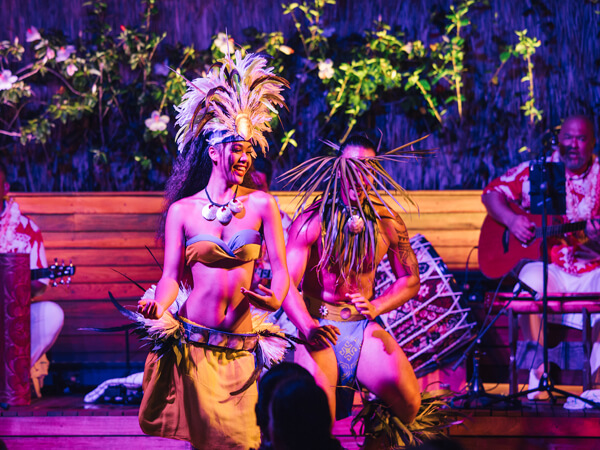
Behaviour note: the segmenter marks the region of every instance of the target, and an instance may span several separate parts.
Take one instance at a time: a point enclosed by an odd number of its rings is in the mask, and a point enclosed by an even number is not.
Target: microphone
[[[520,293],[524,291],[528,293],[536,300],[540,300],[541,298],[540,294],[534,290],[529,286],[523,282],[522,281],[518,281],[515,285],[513,289],[513,295],[514,297],[518,297]]]

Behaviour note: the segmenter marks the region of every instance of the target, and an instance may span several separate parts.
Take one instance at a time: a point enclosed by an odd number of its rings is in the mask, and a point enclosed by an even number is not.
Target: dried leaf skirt
[[[146,434],[187,441],[198,449],[240,449],[257,448],[260,443],[260,432],[256,423],[255,410],[258,395],[255,383],[242,393],[234,396],[229,394],[241,388],[252,374],[255,366],[254,355],[249,352],[209,347],[194,343],[186,343],[174,347],[159,358],[156,353],[151,352],[146,360],[143,385],[144,394],[139,413],[140,427]]]

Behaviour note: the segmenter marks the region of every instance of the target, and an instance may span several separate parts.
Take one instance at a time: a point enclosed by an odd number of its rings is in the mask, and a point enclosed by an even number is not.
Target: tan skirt
[[[174,347],[159,359],[155,353],[151,352],[146,360],[143,384],[144,394],[139,413],[139,420],[141,428],[145,434],[187,441],[199,449],[241,449],[258,448],[260,441],[260,432],[256,423],[255,410],[258,395],[256,384],[236,396],[231,396],[230,393],[240,389],[252,374],[255,365],[254,355],[246,351],[238,351],[226,349],[215,349],[198,344],[188,343],[178,347]]]

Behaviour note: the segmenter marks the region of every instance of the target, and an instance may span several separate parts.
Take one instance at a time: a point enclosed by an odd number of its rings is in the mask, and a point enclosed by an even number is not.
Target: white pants
[[[46,301],[41,301],[31,303],[31,317],[30,321],[31,325],[31,366],[33,366],[43,354],[47,352],[56,340],[63,326],[64,320],[64,312],[57,303]]]
[[[548,295],[567,293],[600,293],[600,268],[580,275],[569,274],[554,264],[548,264],[548,280],[547,289]],[[519,273],[519,280],[526,284],[541,295],[543,291],[543,262],[536,261],[526,264]],[[592,314],[592,339],[593,345],[590,360],[592,379],[600,381],[600,373],[594,374],[600,366],[600,314]],[[573,313],[561,315],[548,315],[548,322],[563,324],[576,329],[582,329],[583,325],[582,314]]]

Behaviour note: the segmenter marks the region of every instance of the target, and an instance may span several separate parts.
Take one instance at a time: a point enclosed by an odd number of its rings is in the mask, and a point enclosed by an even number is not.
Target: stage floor
[[[0,410],[0,438],[8,449],[79,449],[133,449],[142,448],[146,450],[158,449],[163,450],[189,448],[185,442],[146,436],[141,431],[137,421],[138,405],[100,404],[83,404],[83,395],[64,395],[55,397],[49,396],[33,400],[30,406],[13,406],[8,410]],[[600,449],[600,410],[587,409],[579,410],[567,410],[562,407],[564,400],[560,399],[554,406],[549,401],[535,402],[524,400],[518,408],[503,409],[499,407],[461,410],[469,416],[463,425],[451,427],[449,436],[461,443],[466,450],[507,449]],[[359,449],[363,441],[363,436],[354,437],[350,431],[351,417],[336,423],[333,431],[346,449]],[[502,393],[503,387],[496,386],[493,393]]]

